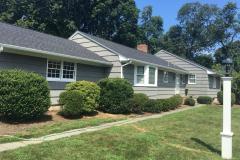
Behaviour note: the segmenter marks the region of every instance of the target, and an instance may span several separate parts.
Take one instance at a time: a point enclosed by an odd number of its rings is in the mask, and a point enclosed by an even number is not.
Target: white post
[[[232,77],[222,77],[223,83],[223,131],[221,132],[222,142],[222,158],[225,159],[232,159],[232,139],[233,133],[231,130],[231,83]]]

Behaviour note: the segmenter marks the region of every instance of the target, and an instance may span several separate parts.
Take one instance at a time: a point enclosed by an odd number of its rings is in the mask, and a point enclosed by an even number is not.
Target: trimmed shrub
[[[144,109],[144,104],[150,99],[147,97],[148,96],[142,93],[136,93],[132,96],[134,97],[130,100],[129,108],[131,113],[142,113]]]
[[[164,111],[168,111],[174,109],[175,109],[182,104],[182,97],[180,95],[176,95],[167,99],[160,99],[154,100],[150,99],[144,106],[144,111],[154,113],[158,113]]]
[[[4,118],[14,120],[16,121],[36,119],[42,116],[48,109],[50,105],[50,98],[49,93],[48,84],[45,78],[35,73],[18,70],[2,70],[0,73],[0,115]]]
[[[195,101],[192,97],[188,97],[187,99],[186,97],[184,104],[187,105],[191,106],[195,106]]]
[[[197,102],[200,104],[211,104],[213,100],[211,97],[207,96],[200,96],[197,98]]]
[[[144,111],[146,112],[155,113],[159,112],[158,108],[156,108],[157,100],[155,99],[149,99],[144,105]]]
[[[133,90],[132,86],[127,80],[119,78],[114,78],[110,79],[104,79],[99,81],[98,84],[100,87],[101,88],[99,106],[99,110],[110,113],[116,113],[114,114],[121,113],[126,113],[130,112],[129,103],[130,103],[130,99],[133,98]]]
[[[217,94],[217,98],[220,104],[222,105],[223,103],[223,91],[219,91]],[[231,93],[231,103],[232,105],[236,103],[236,97],[234,93]]]
[[[60,93],[59,101],[61,105],[61,109],[60,114],[67,117],[76,116],[80,115],[85,112],[84,107],[84,97],[82,93],[76,90],[71,90]]]
[[[82,105],[81,107],[82,113],[85,113],[92,112],[98,107],[100,95],[100,88],[96,83],[87,81],[76,81],[78,82],[73,82],[66,85],[66,90],[69,91],[78,91],[82,96],[81,100]],[[78,105],[75,107],[79,107]]]

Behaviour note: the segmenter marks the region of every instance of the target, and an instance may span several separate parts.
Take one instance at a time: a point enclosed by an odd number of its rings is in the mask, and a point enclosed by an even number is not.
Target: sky
[[[178,10],[180,9],[183,4],[191,2],[196,2],[196,0],[135,0],[137,6],[141,11],[142,9],[142,8],[149,5],[153,6],[153,15],[156,16],[160,16],[163,18],[164,24],[164,30],[165,32],[168,31],[169,27],[175,24],[177,24],[177,20],[176,19]],[[198,2],[202,3],[215,4],[219,7],[223,7],[229,0],[198,0]],[[240,7],[240,0],[235,0],[231,0],[231,2],[235,2],[239,5],[237,6]],[[236,2],[238,1],[238,3]]]

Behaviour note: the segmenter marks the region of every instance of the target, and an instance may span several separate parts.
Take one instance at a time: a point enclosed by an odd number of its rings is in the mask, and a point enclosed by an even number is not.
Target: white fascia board
[[[17,46],[13,45],[5,44],[0,43],[0,46],[3,47],[3,50],[8,49],[16,50],[31,53],[29,54],[33,53],[37,53],[43,55],[55,57],[67,58],[75,61],[80,61],[92,63],[96,64],[100,64],[108,66],[112,66],[113,65],[109,62],[106,62],[97,60],[87,59],[89,58],[84,58],[68,55],[52,52],[40,50],[29,48]],[[32,55],[35,56],[37,55]]]

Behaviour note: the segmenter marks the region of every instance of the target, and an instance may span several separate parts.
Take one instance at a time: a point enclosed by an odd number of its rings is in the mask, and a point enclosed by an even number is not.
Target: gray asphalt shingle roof
[[[76,43],[70,40],[50,35],[35,31],[28,29],[23,28],[8,24],[0,22],[0,43],[4,44],[11,45],[33,49],[50,52],[67,55],[91,60],[95,60],[104,62],[108,62],[106,60],[99,56]]]
[[[146,62],[144,63],[149,63],[166,67],[183,71],[184,72],[188,72],[183,69],[177,66],[162,59],[158,57],[151,54],[147,54],[136,49],[125,46],[114,42],[97,37],[92,35],[81,32],[79,32],[83,35],[84,35],[97,42],[123,56],[132,60],[136,60]]]

